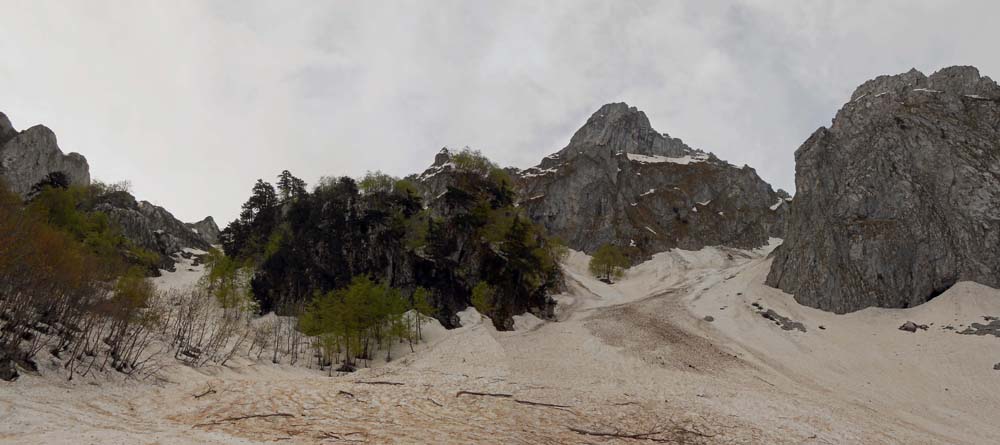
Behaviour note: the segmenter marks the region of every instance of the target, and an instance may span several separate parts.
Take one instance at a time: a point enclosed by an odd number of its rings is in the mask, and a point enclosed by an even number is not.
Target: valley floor
[[[796,305],[790,296],[762,284],[769,268],[768,249],[751,252],[709,247],[698,252],[672,251],[633,268],[623,280],[609,287],[586,274],[587,256],[574,252],[567,261],[569,291],[559,297],[558,322],[541,322],[531,316],[519,317],[514,332],[498,332],[471,310],[462,314],[465,326],[456,330],[430,329],[430,341],[394,362],[332,378],[315,370],[239,360],[224,368],[169,367],[160,383],[64,382],[51,377],[24,376],[15,383],[0,382],[0,443],[145,443],[149,444],[326,443],[676,443],[913,444],[990,443],[1000,436],[1000,375],[992,366],[1000,360],[1000,337],[957,334],[987,316],[1000,316],[1000,291],[964,282],[923,306],[905,310],[871,309],[839,316]],[[912,333],[897,329],[908,319],[929,328]]]

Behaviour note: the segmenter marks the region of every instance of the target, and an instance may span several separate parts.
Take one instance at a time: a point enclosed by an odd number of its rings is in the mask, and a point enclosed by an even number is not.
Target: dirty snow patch
[[[635,162],[651,164],[660,163],[671,163],[683,165],[700,162],[707,160],[707,156],[698,154],[694,155],[689,155],[681,157],[671,157],[652,155],[653,156],[629,153],[627,155],[628,159]]]
[[[516,331],[529,331],[544,323],[545,321],[530,313],[524,313],[526,314],[512,316],[513,322],[513,329]]]
[[[484,318],[474,307],[470,306],[463,310],[456,313],[459,318],[461,326],[465,327],[474,325],[482,322]]]

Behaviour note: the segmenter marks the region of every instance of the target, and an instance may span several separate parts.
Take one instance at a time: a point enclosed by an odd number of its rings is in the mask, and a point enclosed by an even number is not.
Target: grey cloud
[[[0,51],[6,62],[0,68],[0,106],[20,129],[41,122],[56,130],[63,148],[87,155],[95,176],[106,180],[131,179],[139,196],[165,206],[187,221],[211,214],[224,222],[235,216],[256,177],[270,179],[285,167],[313,183],[322,175],[358,175],[375,168],[401,175],[422,170],[442,145],[477,147],[501,163],[523,167],[562,147],[580,124],[603,103],[623,100],[646,111],[654,127],[737,164],[748,163],[777,187],[793,189],[793,151],[817,126],[826,125],[856,85],[876,75],[917,68],[929,72],[951,64],[975,64],[986,74],[1000,75],[1000,62],[991,54],[1000,31],[990,22],[1000,11],[996,2],[885,1],[881,2],[718,1],[696,2],[597,1],[447,2],[269,2],[119,2],[97,0],[85,2],[0,2]]]

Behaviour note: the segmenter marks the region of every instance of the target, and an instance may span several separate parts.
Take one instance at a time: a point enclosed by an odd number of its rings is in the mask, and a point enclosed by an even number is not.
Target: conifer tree
[[[294,176],[287,170],[283,170],[278,177],[277,187],[278,197],[281,202],[286,202],[300,198],[306,194],[306,182]]]

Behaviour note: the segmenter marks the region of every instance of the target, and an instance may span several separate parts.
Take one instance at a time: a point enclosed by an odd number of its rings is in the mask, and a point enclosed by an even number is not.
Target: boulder
[[[4,357],[0,356],[0,380],[11,382],[17,380],[20,376],[13,361]]]
[[[917,324],[911,321],[907,321],[897,329],[909,332],[916,332],[918,328]]]

